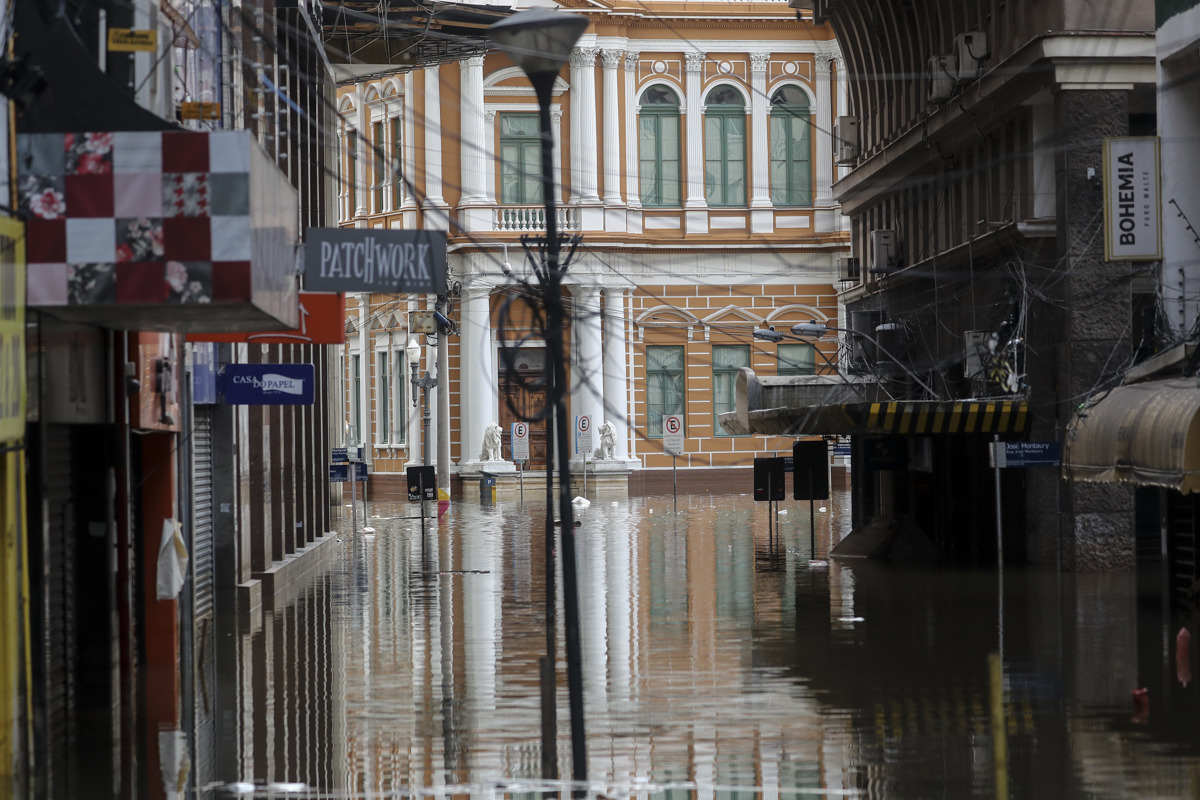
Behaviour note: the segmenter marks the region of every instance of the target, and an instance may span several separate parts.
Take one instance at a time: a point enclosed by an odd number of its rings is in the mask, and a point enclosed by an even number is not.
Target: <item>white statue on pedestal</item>
[[[480,456],[480,461],[498,461],[502,460],[501,450],[502,448],[502,429],[497,423],[493,421],[486,426],[483,437],[482,449]]]
[[[599,428],[599,439],[600,445],[595,451],[594,457],[597,459],[606,459],[610,460],[614,458],[616,442],[616,431],[615,427],[611,421],[606,420]]]

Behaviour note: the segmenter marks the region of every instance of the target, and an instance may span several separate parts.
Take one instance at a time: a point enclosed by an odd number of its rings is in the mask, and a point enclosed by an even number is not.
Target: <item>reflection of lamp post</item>
[[[546,219],[545,263],[535,268],[546,318],[546,346],[551,368],[551,394],[554,411],[554,448],[557,452],[563,571],[564,619],[572,745],[573,779],[577,784],[587,780],[586,746],[584,738],[583,689],[573,510],[570,495],[570,456],[565,395],[566,380],[564,363],[563,334],[566,322],[561,287],[565,265],[561,267],[553,167],[553,141],[550,112],[554,84],[573,47],[590,23],[582,16],[533,7],[490,25],[486,35],[526,73],[538,99],[542,164],[542,190]],[[553,511],[547,508],[547,540],[553,538]],[[553,632],[548,632],[548,661],[554,663]],[[543,770],[548,768],[553,754],[543,753]],[[555,568],[552,558],[545,566],[549,577]],[[553,479],[553,470],[547,469],[548,487]],[[548,608],[555,601],[552,596],[547,599]]]
[[[807,338],[820,338],[828,331],[838,331],[861,337],[875,345],[887,358],[898,366],[922,388],[935,398],[938,394],[926,383],[919,378],[916,374],[890,352],[875,338],[861,331],[836,327],[827,324],[814,321],[798,323],[791,328],[791,332],[797,336]],[[778,334],[781,338],[783,334]]]

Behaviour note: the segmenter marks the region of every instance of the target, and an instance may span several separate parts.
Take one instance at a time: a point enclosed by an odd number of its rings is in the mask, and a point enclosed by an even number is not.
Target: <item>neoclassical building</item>
[[[846,106],[846,73],[830,29],[799,18],[784,2],[703,5],[654,1],[633,6],[599,3],[578,10],[592,21],[557,83],[552,104],[559,231],[580,237],[568,267],[570,416],[611,422],[617,434],[613,457],[630,471],[630,492],[670,487],[672,458],[662,450],[662,415],[684,414],[687,452],[677,460],[680,486],[737,488],[726,471],[749,468],[755,456],[790,451],[792,439],[727,435],[715,415],[732,409],[736,371],[751,365],[759,375],[810,373],[836,357],[835,348],[795,341],[769,344],[752,339],[763,320],[781,330],[810,319],[838,323],[838,258],[848,252],[849,238],[830,188],[837,174],[832,123]],[[545,225],[536,98],[524,74],[500,53],[343,84],[338,93],[341,150],[340,213],[343,226],[448,230],[450,278],[441,310],[458,326],[445,338],[439,387],[430,390],[430,460],[443,460],[443,474],[476,475],[484,430],[494,420],[504,428],[504,458],[510,458],[511,407],[535,411],[544,397],[537,384],[545,362],[544,343],[531,329],[537,305],[524,302],[520,282],[532,276],[521,238],[542,235]],[[433,297],[360,295],[348,301],[345,376],[346,439],[363,445],[376,480],[422,460],[420,405],[411,403],[409,343],[420,345],[420,371],[439,375],[436,340],[413,331],[411,313],[435,307]],[[545,468],[545,423],[533,423],[529,469]],[[516,359],[504,358],[504,347],[522,339]]]

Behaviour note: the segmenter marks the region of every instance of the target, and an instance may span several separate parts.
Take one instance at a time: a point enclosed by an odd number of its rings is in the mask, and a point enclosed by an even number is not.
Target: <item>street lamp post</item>
[[[422,420],[422,466],[427,466],[430,458],[430,444],[429,440],[430,418],[430,411],[428,399],[428,391],[437,386],[437,380],[426,370],[424,377],[418,377],[419,368],[420,346],[415,338],[411,338],[405,349],[411,371],[410,382],[412,389],[412,403],[416,408],[418,400],[418,395],[424,389]],[[422,488],[421,514],[423,529],[426,513],[426,507]]]
[[[858,336],[874,344],[887,358],[898,366],[923,389],[932,396],[936,397],[937,393],[933,389],[887,349],[875,338],[861,331],[837,327],[814,321],[802,322],[792,326],[791,331],[796,336],[806,338],[819,338],[829,331],[835,331],[847,333],[853,336]],[[782,337],[780,332],[770,331]]]
[[[491,25],[486,35],[526,73],[538,99],[541,142],[542,190],[546,220],[545,264],[534,266],[546,315],[546,351],[550,361],[554,415],[554,446],[557,456],[563,573],[564,619],[572,750],[572,775],[577,795],[588,778],[584,722],[582,665],[573,509],[570,496],[570,454],[565,390],[566,382],[563,341],[566,318],[561,289],[565,265],[561,265],[554,180],[553,139],[550,114],[554,84],[573,47],[590,23],[583,16],[533,7]],[[554,535],[553,511],[547,508],[547,551]],[[548,631],[548,663],[554,664],[553,631]],[[552,767],[553,754],[543,753],[543,772]],[[549,576],[555,567],[552,559],[545,565]],[[547,470],[548,488],[553,479],[552,470]],[[554,602],[553,596],[547,598],[548,607]],[[548,745],[543,736],[543,749]]]

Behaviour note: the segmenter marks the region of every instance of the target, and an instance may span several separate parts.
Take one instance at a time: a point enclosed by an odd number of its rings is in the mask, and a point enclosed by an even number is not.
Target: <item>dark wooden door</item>
[[[542,374],[541,370],[518,371],[518,376],[525,386],[502,373],[499,377],[500,393],[500,421],[503,439],[503,458],[512,458],[511,424],[522,419],[528,420],[540,414],[546,403],[546,388],[540,381]],[[529,421],[530,459],[524,468],[534,470],[543,470],[547,468],[547,420]],[[512,407],[519,411],[519,416],[510,408],[510,397]]]

